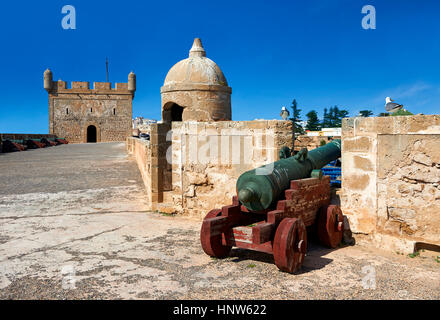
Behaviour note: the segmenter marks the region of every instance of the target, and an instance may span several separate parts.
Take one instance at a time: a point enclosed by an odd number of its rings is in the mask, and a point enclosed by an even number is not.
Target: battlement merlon
[[[50,94],[60,93],[85,94],[121,94],[126,95],[131,94],[134,98],[134,94],[136,89],[136,75],[132,72],[129,74],[127,83],[115,83],[115,87],[113,89],[110,82],[93,82],[93,89],[90,88],[90,83],[86,81],[71,81],[71,88],[67,88],[67,82],[61,80],[53,81],[53,76],[51,71],[48,68],[44,73],[44,89]]]

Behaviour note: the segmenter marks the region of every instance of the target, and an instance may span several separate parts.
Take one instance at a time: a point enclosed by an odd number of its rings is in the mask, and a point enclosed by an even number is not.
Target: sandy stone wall
[[[147,174],[148,161],[151,161],[151,181],[144,179],[150,185],[145,188],[151,193],[151,208],[162,212],[183,214],[202,219],[212,209],[217,208],[231,203],[232,197],[236,193],[235,186],[236,181],[241,173],[259,166],[278,160],[278,153],[282,146],[287,145],[291,142],[291,123],[287,121],[272,121],[231,121],[209,122],[172,122],[172,132],[167,131],[166,124],[153,125],[152,129],[150,149],[146,149],[134,138],[128,138],[127,143],[128,152],[136,155],[140,152],[135,149],[140,148],[151,154],[150,158],[137,155],[136,158],[141,169]]]
[[[440,245],[440,172],[440,115],[421,116],[365,118],[344,118],[342,130],[342,192],[341,203],[344,214],[348,216],[352,230],[359,235],[360,240],[367,240],[380,247],[403,252],[412,252],[417,245],[421,243]]]
[[[126,141],[126,147],[127,153],[132,155],[135,159],[139,168],[146,190],[148,204],[151,204],[152,187],[151,180],[151,151],[150,142],[145,140],[141,140],[138,138],[129,137]]]
[[[336,136],[332,137],[326,136],[312,136],[302,135],[297,137],[296,136],[295,145],[295,151],[299,151],[303,148],[307,148],[308,150],[312,150],[317,148],[321,146],[321,141],[325,141],[323,142],[327,143],[331,142],[334,139],[340,139],[340,137]]]
[[[53,89],[49,94],[49,133],[65,138],[72,143],[80,143],[87,142],[87,127],[92,125],[96,127],[97,134],[96,138],[97,142],[121,141],[125,141],[127,137],[131,135],[132,119],[132,106],[133,92],[128,91],[127,83],[117,83],[115,88],[111,88],[111,83],[94,82],[93,89],[89,89],[89,82],[72,82],[70,90],[67,87],[67,83],[63,81],[53,82]]]

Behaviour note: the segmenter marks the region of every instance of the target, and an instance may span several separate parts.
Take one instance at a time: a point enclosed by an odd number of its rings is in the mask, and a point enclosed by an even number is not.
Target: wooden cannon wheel
[[[339,206],[335,205],[329,205],[321,208],[317,222],[317,231],[318,237],[321,243],[326,246],[330,248],[336,248],[342,240],[344,228],[342,211]]]
[[[213,231],[210,224],[206,223],[205,224],[205,220],[221,216],[222,211],[219,209],[212,210],[206,215],[202,224],[200,235],[201,244],[203,249],[206,254],[212,257],[220,258],[224,258],[228,256],[231,250],[232,246],[226,246],[222,244],[222,234],[213,235]]]
[[[286,272],[293,273],[301,267],[307,248],[307,235],[306,228],[303,222],[300,218],[285,218],[280,223],[276,231],[273,246],[273,252],[275,263],[279,269]]]

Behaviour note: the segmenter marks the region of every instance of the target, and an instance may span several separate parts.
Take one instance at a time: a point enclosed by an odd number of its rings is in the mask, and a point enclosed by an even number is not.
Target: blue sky
[[[201,37],[208,56],[220,66],[233,90],[232,99],[233,120],[251,120],[256,118],[279,119],[279,109],[296,98],[304,116],[312,108],[322,114],[322,108],[336,105],[348,109],[351,116],[363,109],[371,109],[376,114],[383,111],[384,97],[390,96],[415,113],[440,114],[440,1],[392,0],[371,1],[341,0],[287,1],[132,1],[104,1],[54,0],[50,1],[37,1],[5,2],[1,4],[0,19],[1,46],[0,51],[0,132],[48,133],[48,97],[43,88],[43,72],[48,66],[53,70],[55,80],[76,81],[105,81],[105,57],[110,59],[110,82],[126,82],[128,73],[132,70],[137,74],[137,89],[133,110],[134,116],[160,119],[160,90],[167,72],[176,62],[187,57],[194,37]],[[376,7],[376,30],[365,30],[361,28],[362,7],[368,3]],[[76,8],[76,30],[63,30],[61,8],[68,3]]]

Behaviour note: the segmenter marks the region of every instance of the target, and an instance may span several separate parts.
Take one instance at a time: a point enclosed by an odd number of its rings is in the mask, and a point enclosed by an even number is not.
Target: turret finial
[[[193,45],[189,53],[189,57],[205,57],[206,55],[206,53],[204,49],[200,38],[195,38],[194,41]]]

